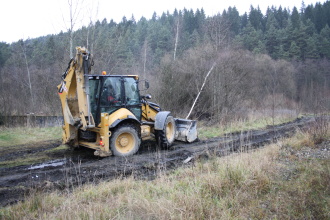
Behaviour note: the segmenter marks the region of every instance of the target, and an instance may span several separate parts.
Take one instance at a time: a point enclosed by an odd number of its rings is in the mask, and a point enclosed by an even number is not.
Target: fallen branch
[[[205,85],[206,81],[208,77],[212,71],[214,67],[216,64],[216,62],[214,62],[212,66],[206,76],[205,75],[204,81],[199,92],[196,97],[192,106],[186,118],[187,119],[188,119],[198,99]]]

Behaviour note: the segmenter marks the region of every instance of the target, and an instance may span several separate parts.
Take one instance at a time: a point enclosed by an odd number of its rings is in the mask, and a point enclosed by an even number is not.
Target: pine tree
[[[264,42],[260,40],[259,40],[257,45],[258,46],[254,48],[253,51],[254,54],[265,54],[266,52],[266,47]]]
[[[172,49],[173,35],[172,37],[170,30],[168,22],[167,25],[162,26],[159,31],[159,33],[157,43],[157,48],[158,48],[164,53],[168,51],[171,51]]]
[[[286,27],[285,24],[286,24],[286,20],[285,22],[286,18],[284,16],[283,10],[281,6],[280,5],[279,9],[274,12],[274,15],[278,23],[279,27],[280,29],[281,27],[281,29]]]
[[[282,45],[280,45],[278,53],[278,59],[288,59],[289,57],[289,52],[288,52],[284,50],[284,46]]]
[[[304,15],[304,21],[307,21],[308,19],[312,21],[313,24],[315,20],[314,18],[314,15],[313,10],[314,12],[314,7],[313,5],[309,5],[305,8]]]
[[[197,27],[197,22],[196,22],[193,10],[189,10],[189,11],[186,9],[184,9],[183,18],[183,30],[188,33],[191,34],[192,34],[192,33]]]
[[[195,29],[192,34],[191,33],[189,40],[189,44],[192,46],[190,47],[194,47],[197,46],[200,42],[200,37],[196,29]]]
[[[271,57],[276,59],[278,56],[279,49],[280,45],[280,41],[278,28],[279,26],[277,21],[273,12],[269,8],[267,15],[266,29],[265,38],[265,43],[268,53]]]
[[[240,30],[242,30],[247,26],[248,22],[248,16],[246,12],[241,16],[241,23]]]
[[[318,59],[320,57],[317,47],[317,37],[315,34],[313,37],[309,37],[307,41],[306,51],[305,58],[308,59]]]
[[[326,23],[326,15],[325,17],[324,13],[321,3],[317,3],[315,4],[314,13],[314,20],[315,18],[314,22],[316,29],[318,32],[319,34],[321,30],[325,27]]]
[[[313,22],[309,19],[307,19],[305,23],[305,31],[308,36],[313,36],[314,34],[315,32],[316,34],[316,29],[314,23],[311,23]]]
[[[309,37],[307,33],[307,27],[302,23],[299,30],[295,30],[296,34],[295,41],[297,44],[297,45],[301,50],[301,58],[304,59],[305,59],[305,55],[307,51],[307,40]]]
[[[264,30],[263,23],[263,15],[259,7],[256,10],[252,5],[250,6],[249,21],[251,24],[255,29],[256,30]]]
[[[299,46],[297,45],[295,41],[294,41],[290,43],[292,44],[291,45],[289,51],[289,57],[295,60],[300,60],[301,54]]]
[[[46,44],[47,54],[47,59],[46,57],[47,63],[49,66],[54,63],[55,57],[55,53],[56,49],[55,40],[53,35],[51,35],[47,40]]]
[[[300,16],[296,7],[294,7],[292,12],[291,19],[292,24],[294,29],[299,29],[300,27]]]
[[[249,50],[252,51],[256,48],[258,47],[259,41],[261,41],[262,37],[261,37],[262,35],[261,30],[257,31],[255,29],[251,24],[249,21],[246,27],[242,32],[242,38],[244,47]]]
[[[272,58],[276,59],[278,56],[279,49],[280,45],[280,39],[279,41],[278,31],[275,27],[274,25],[271,25],[269,30],[266,33],[265,39],[266,43],[266,48],[268,53]]]
[[[240,27],[240,18],[239,13],[236,8],[237,7],[229,7],[228,10],[227,15],[223,15],[225,19],[228,19],[230,25],[230,29],[233,34],[236,35],[239,33]]]
[[[287,27],[284,29],[280,36],[281,36],[281,45],[283,45],[283,49],[288,52],[291,46],[291,43],[294,39],[295,41],[296,34],[294,33],[296,33],[295,29],[294,29],[291,21],[289,20]]]
[[[274,12],[270,11],[267,14],[266,29],[267,32],[271,27],[272,26],[277,29],[279,28],[279,25],[277,20],[276,20]]]
[[[11,54],[10,51],[10,45],[4,42],[0,42],[0,71],[1,69],[9,58]]]
[[[330,29],[328,25],[326,25],[321,31],[319,38],[319,47],[318,49],[320,52],[321,57],[330,58]]]
[[[329,25],[326,25],[321,31],[320,35],[322,35],[320,36],[326,39],[330,40],[330,30]]]
[[[135,35],[135,36],[138,40],[139,45],[143,45],[147,37],[148,33],[148,23],[149,23],[146,18],[142,17],[141,18],[137,24]]]
[[[325,39],[323,38],[320,43],[320,45],[319,49],[321,57],[323,57],[329,59],[330,59],[330,41],[327,39]]]
[[[326,22],[325,20],[325,25],[330,25],[330,1],[326,1],[323,5],[323,8],[325,16]]]
[[[205,29],[205,24],[206,16],[204,11],[202,8],[200,11],[198,8],[195,14],[196,23],[196,27],[197,25],[196,29],[199,35],[202,36],[204,35]]]

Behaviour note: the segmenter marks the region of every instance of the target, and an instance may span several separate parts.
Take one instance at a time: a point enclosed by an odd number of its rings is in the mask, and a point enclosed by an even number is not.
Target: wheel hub
[[[119,141],[119,142],[122,147],[126,147],[128,145],[129,141],[127,137],[122,137]]]
[[[115,147],[118,152],[123,154],[128,153],[133,150],[136,145],[136,141],[137,141],[134,136],[132,132],[128,131],[127,132],[123,132],[117,136],[117,137],[115,141]]]

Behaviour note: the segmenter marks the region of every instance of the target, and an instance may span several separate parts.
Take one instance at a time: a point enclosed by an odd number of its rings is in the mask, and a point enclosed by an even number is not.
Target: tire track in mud
[[[270,126],[266,129],[226,134],[225,136],[187,144],[177,142],[171,150],[155,150],[155,142],[150,141],[144,142],[138,154],[126,158],[120,157],[116,157],[98,158],[93,156],[93,151],[86,149],[75,152],[71,152],[66,156],[59,155],[55,160],[49,163],[0,169],[0,206],[5,206],[16,202],[23,199],[25,194],[41,190],[64,189],[71,189],[86,183],[96,183],[117,178],[121,178],[132,175],[136,178],[149,180],[156,178],[159,174],[163,174],[178,167],[190,165],[197,159],[206,159],[215,156],[225,156],[238,151],[248,151],[260,147],[284,137],[288,137],[294,134],[297,128],[303,128],[308,126],[316,120],[313,118],[300,118],[295,121],[275,126]],[[41,148],[46,149],[47,145]]]

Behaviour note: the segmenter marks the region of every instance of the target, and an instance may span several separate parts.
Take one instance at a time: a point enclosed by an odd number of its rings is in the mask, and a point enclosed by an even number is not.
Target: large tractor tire
[[[136,128],[132,125],[129,125],[125,124],[121,126],[120,126],[114,130],[111,137],[110,138],[110,146],[112,151],[115,156],[129,156],[134,154],[139,150],[140,142],[141,144],[141,139],[139,138],[139,134]]]
[[[165,122],[164,127],[162,130],[158,130],[155,132],[156,138],[157,141],[159,146],[164,149],[168,149],[173,143],[175,139],[175,135],[176,129],[175,121],[173,117],[169,115],[166,119]]]

